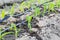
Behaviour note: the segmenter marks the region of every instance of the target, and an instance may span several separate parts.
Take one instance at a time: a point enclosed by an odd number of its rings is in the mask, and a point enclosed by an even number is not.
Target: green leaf
[[[47,7],[48,4],[45,4],[43,5],[44,9],[42,12],[43,12],[42,15],[43,17],[45,13],[48,8],[48,5]]]
[[[10,12],[10,15],[13,16],[15,8],[15,3],[14,3],[9,12]]]
[[[29,0],[30,3],[32,3],[36,1],[37,0]]]
[[[47,6],[48,5],[44,5],[44,14],[46,12]]]
[[[56,3],[57,7],[60,7],[60,0],[57,0]]]
[[[19,36],[18,35],[18,31],[16,30],[18,30],[15,24],[13,22],[11,25],[11,28],[12,26],[15,32],[15,37]]]
[[[40,0],[37,0],[39,4],[40,4]]]
[[[32,16],[27,16],[26,19],[28,22],[31,22],[32,18]]]
[[[19,9],[21,12],[25,12],[24,11],[25,4],[24,6],[25,2],[24,2],[20,4]]]
[[[23,6],[21,6],[20,5],[19,10],[23,12],[24,10]]]
[[[43,4],[45,1],[46,0],[40,0],[40,4]]]
[[[28,22],[28,28],[31,30],[32,27],[31,26],[32,16],[27,16],[26,19]]]
[[[6,36],[7,34],[11,34],[12,33],[13,35],[13,32],[6,32],[2,34],[2,37]]]
[[[30,8],[31,3],[30,2],[26,2],[25,4],[27,8]]]
[[[55,6],[54,2],[50,2],[49,5],[49,10],[52,10],[53,11]]]
[[[29,8],[31,3],[29,1],[27,2],[23,2],[20,6],[20,10],[23,11],[24,11],[24,8]]]
[[[36,6],[34,16],[40,15],[40,9],[41,8],[37,7]]]
[[[1,15],[2,20],[5,16],[5,10],[3,8]]]
[[[28,28],[31,30],[32,29],[31,24],[32,23],[28,23]]]
[[[0,39],[2,39],[2,37],[1,34],[2,36],[1,30],[2,32],[2,28],[0,28]]]
[[[6,32],[0,35],[0,39],[4,39],[2,38],[8,34],[14,33],[12,32]]]

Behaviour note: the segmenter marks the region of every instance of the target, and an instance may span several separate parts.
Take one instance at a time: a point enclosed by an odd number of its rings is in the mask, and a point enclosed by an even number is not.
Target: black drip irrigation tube
[[[6,16],[6,17],[1,20],[0,19],[0,24],[5,20],[6,20],[11,16]],[[23,22],[17,24],[16,26],[23,24],[27,21],[25,20],[21,21]],[[7,27],[9,28],[4,29],[1,33],[6,31],[7,30],[8,30],[12,27]],[[25,14],[19,14],[17,15],[13,15],[16,16],[21,16]],[[46,3],[53,1],[53,0],[46,2],[40,5],[40,6]]]
[[[4,16],[6,17],[1,20],[0,21],[1,24],[4,20],[6,20],[11,16]],[[50,1],[40,4],[40,6],[46,3],[53,1],[54,0],[50,0]],[[25,14],[23,13],[24,14],[13,15],[14,16],[21,16]]]
[[[50,0],[50,1],[45,2],[41,4],[40,5],[40,6],[53,1],[54,0]]]
[[[13,17],[20,16],[24,15],[24,13],[20,13],[22,14],[13,15]]]
[[[0,24],[4,21],[8,19],[10,16],[9,14],[8,16],[5,16],[1,21],[0,19]],[[17,16],[21,16],[25,14],[19,14],[17,15],[13,15],[13,17]]]
[[[26,21],[25,20],[23,21],[22,22],[17,24],[16,26],[23,24],[25,24]],[[2,31],[2,33],[5,32],[5,31],[10,29],[12,27],[9,27],[5,29]]]
[[[5,16],[1,21],[0,19],[0,24],[5,20],[6,20],[11,16]]]
[[[4,21],[8,19],[10,16],[5,16],[5,19],[4,17],[1,21],[0,19],[0,24]],[[22,22],[17,24],[16,26],[23,24],[27,21],[23,20]],[[9,30],[11,27],[5,29],[0,33],[7,31],[5,30]],[[25,14],[20,14],[18,15],[13,15],[16,16],[21,16]]]

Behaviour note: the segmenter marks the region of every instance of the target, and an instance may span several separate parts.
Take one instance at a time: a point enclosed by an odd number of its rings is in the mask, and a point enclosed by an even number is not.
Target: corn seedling
[[[20,6],[19,9],[20,11],[24,12],[24,10],[23,6]]]
[[[50,2],[48,7],[48,11],[50,14],[50,10],[53,11],[54,11],[55,4],[53,3],[55,2]]]
[[[24,12],[24,6],[26,8],[30,8],[30,2],[22,2],[24,3],[20,4],[19,10],[23,12]]]
[[[1,18],[3,19],[5,16],[5,10],[3,9],[1,13]]]
[[[13,23],[12,22],[10,30],[14,30],[15,32],[15,36],[17,39],[18,33],[20,30],[18,29],[17,28],[15,24]]]
[[[24,2],[20,4],[19,10],[23,12],[24,12],[24,8],[30,8],[31,4],[35,2],[35,0],[30,0],[25,2]]]
[[[9,34],[13,34],[13,32],[6,32],[0,35],[0,39],[3,39],[4,40],[3,37]]]
[[[40,4],[42,4],[46,1],[44,0],[39,0],[41,1],[38,0],[39,5]]]
[[[44,5],[44,9],[42,14],[44,17],[44,13],[45,13],[47,9],[47,5]]]
[[[14,33],[12,32],[6,32],[2,34],[2,30],[3,31],[1,27],[0,29],[0,40],[4,40],[3,37],[7,35],[8,34]]]
[[[30,5],[34,2],[36,1],[34,0],[30,0],[26,2],[24,2],[21,4],[20,5],[19,10],[23,12],[24,12],[24,8],[30,8]]]
[[[14,3],[9,12],[11,17],[12,15],[13,17],[15,8],[15,3]]]
[[[59,9],[60,7],[60,0],[56,0],[56,5]]]
[[[37,0],[39,4],[40,4],[40,0]]]
[[[51,9],[52,13],[54,11],[56,13],[59,13],[55,10],[54,10],[55,6],[55,3],[54,2],[50,2],[48,7],[48,11],[49,13]]]
[[[38,7],[35,8],[34,16],[40,15],[40,8]]]
[[[26,19],[28,23],[28,28],[31,30],[32,29],[31,24],[32,16],[27,16]]]
[[[2,28],[0,28],[0,36],[0,40],[2,40],[2,36],[1,35],[2,35],[1,30],[2,32]]]
[[[52,10],[53,11],[55,6],[54,2],[50,2],[49,5],[49,10]]]
[[[30,2],[22,2],[24,3],[20,4],[19,10],[22,12],[24,12],[24,7],[27,8],[25,7],[29,8],[30,6]]]
[[[29,0],[30,3],[34,3],[36,0]]]
[[[37,7],[34,5],[32,5],[32,8],[35,9]]]
[[[20,4],[19,9],[20,11],[24,12],[24,6],[25,2],[24,2]]]
[[[30,8],[31,3],[29,2],[27,2],[26,5],[27,8]]]
[[[47,7],[48,4],[44,4],[43,7],[44,10],[42,12],[42,16],[44,16],[44,13],[45,15],[47,8],[48,10],[48,5]]]
[[[30,4],[32,4],[28,1],[29,2],[23,2],[25,3],[21,6],[24,6],[26,8],[30,8]]]

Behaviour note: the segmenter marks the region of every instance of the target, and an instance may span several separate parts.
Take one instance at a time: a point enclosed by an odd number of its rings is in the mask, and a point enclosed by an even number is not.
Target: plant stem
[[[28,27],[30,30],[31,32],[32,26],[31,28],[31,24],[32,23],[28,22]]]
[[[16,26],[14,26],[15,34],[16,39],[18,35],[18,34]]]
[[[1,31],[2,29],[0,27],[0,40],[2,40],[2,35]]]

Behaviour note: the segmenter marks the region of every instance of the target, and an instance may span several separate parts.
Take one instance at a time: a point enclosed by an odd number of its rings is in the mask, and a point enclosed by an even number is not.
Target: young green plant
[[[5,10],[3,9],[1,13],[1,18],[3,19],[5,16]]]
[[[21,4],[20,5],[19,10],[23,12],[24,12],[24,8],[30,8],[30,4],[32,4],[28,1],[29,2],[24,2]]]
[[[40,0],[37,0],[39,4],[40,4]]]
[[[53,11],[54,11],[55,4],[53,3],[55,2],[50,2],[48,7],[48,11],[50,14],[50,10]]]
[[[0,28],[0,36],[0,40],[2,40],[2,36],[1,35],[2,35],[1,30],[2,32],[2,28]]]
[[[18,33],[20,30],[21,29],[17,29],[16,25],[13,23],[11,23],[11,27],[10,30],[14,30],[15,32],[15,36],[17,39]]]
[[[2,38],[8,34],[13,34],[13,32],[6,32],[2,33],[3,29],[2,31],[2,28],[0,28],[0,40],[4,40],[4,38]]]
[[[13,32],[6,32],[1,35],[0,36],[1,38],[0,39],[4,40],[4,38],[3,37],[9,34],[13,34]]]
[[[50,10],[53,12],[58,13],[55,9],[54,11],[55,5],[55,3],[54,2],[50,2],[48,7],[48,11],[50,14]]]
[[[28,23],[28,27],[31,31],[32,27],[31,26],[32,16],[27,16],[26,19]]]
[[[29,0],[30,3],[34,3],[36,0]]]
[[[9,12],[11,17],[12,15],[13,17],[15,8],[15,3],[14,3]]]
[[[34,16],[40,15],[40,8],[38,7],[35,8]]]
[[[24,12],[24,8],[28,8],[29,9],[31,5],[31,4],[35,2],[35,0],[30,0],[25,2],[24,2],[20,4],[19,10],[23,12]]]
[[[19,7],[19,10],[22,12],[24,12],[24,6],[25,2],[22,2]]]
[[[60,7],[60,0],[56,0],[56,5],[59,9]]]
[[[44,13],[45,15],[47,8],[48,10],[48,5],[47,7],[48,4],[44,4],[43,7],[42,16],[44,16]]]
[[[15,32],[15,36],[16,38],[18,34],[17,31],[16,25],[13,23],[11,23],[11,27],[14,27],[10,29],[13,29]]]

